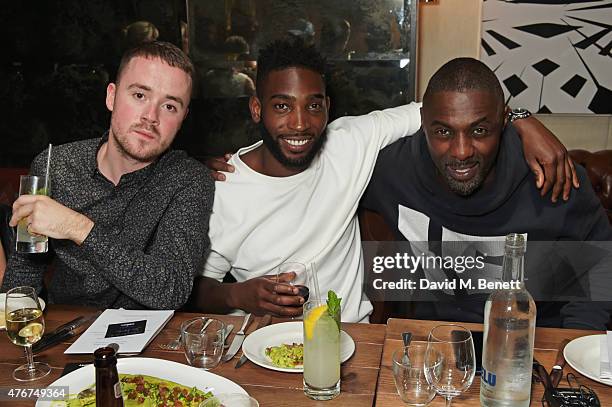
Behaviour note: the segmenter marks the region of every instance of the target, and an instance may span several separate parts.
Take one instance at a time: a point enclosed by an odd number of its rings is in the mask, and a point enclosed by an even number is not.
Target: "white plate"
[[[274,365],[269,357],[264,354],[267,347],[278,346],[282,344],[303,343],[303,321],[298,322],[288,322],[270,325],[260,329],[247,336],[243,343],[242,348],[243,352],[249,360],[262,367],[282,372],[297,373],[303,372],[303,366],[292,368],[284,368]],[[355,350],[355,344],[352,338],[345,332],[341,330],[340,358],[342,364],[351,357]]]
[[[5,309],[6,297],[6,293],[0,293],[0,316],[1,314],[0,321],[0,329],[5,329]],[[41,309],[44,310],[46,305],[43,299],[39,297],[40,306],[41,304]]]
[[[190,387],[194,386],[201,390],[210,390],[213,394],[230,393],[237,393],[248,394],[245,390],[235,383],[225,378],[206,371],[183,364],[167,360],[152,358],[119,358],[117,364],[119,374],[139,374],[152,376]],[[87,365],[68,374],[53,382],[50,386],[69,386],[69,394],[77,394],[95,383],[95,369],[93,365]],[[38,401],[35,407],[47,407],[52,405],[52,401]]]
[[[583,375],[593,380],[607,385],[612,386],[612,379],[600,379],[600,343],[601,337],[606,335],[591,335],[574,339],[566,345],[563,352],[565,359],[570,366]]]

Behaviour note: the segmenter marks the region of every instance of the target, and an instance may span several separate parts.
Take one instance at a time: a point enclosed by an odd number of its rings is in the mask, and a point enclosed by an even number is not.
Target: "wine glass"
[[[426,380],[435,388],[436,392],[446,398],[446,406],[450,407],[452,398],[467,390],[474,380],[476,364],[474,346],[471,332],[462,326],[454,324],[444,324],[434,327],[429,334],[424,366]]]
[[[25,286],[10,289],[6,294],[6,302],[5,306],[6,320],[6,329],[9,339],[16,345],[24,347],[27,363],[16,368],[13,372],[13,378],[18,381],[30,381],[42,378],[51,372],[48,364],[39,362],[34,362],[31,348],[33,344],[39,341],[43,335],[45,326],[41,307],[35,290],[31,287]]]

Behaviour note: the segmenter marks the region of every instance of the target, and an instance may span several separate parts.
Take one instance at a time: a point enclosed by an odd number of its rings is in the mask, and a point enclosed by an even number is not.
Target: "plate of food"
[[[257,365],[273,370],[292,373],[299,373],[303,372],[302,360],[303,356],[303,321],[295,321],[269,325],[254,332],[247,336],[242,345],[242,349],[247,358]],[[345,332],[341,330],[340,343],[340,359],[342,364],[351,357],[355,350],[355,343],[351,337]]]
[[[119,358],[117,364],[125,406],[157,405],[152,400],[160,400],[163,395],[169,400],[180,401],[183,406],[196,407],[204,400],[223,393],[236,393],[247,394],[245,390],[235,383],[225,378],[206,371],[183,364],[161,359],[132,357],[134,358]],[[72,407],[95,406],[95,369],[93,365],[87,365],[68,374],[53,382],[50,386],[68,386],[68,401],[38,401],[35,407]]]
[[[5,318],[6,318],[5,314],[6,294],[7,293],[0,293],[0,330],[5,328],[6,323]],[[45,309],[45,301],[41,298],[39,296],[39,300],[42,311],[43,310]],[[32,302],[33,304],[33,299]]]
[[[600,376],[600,346],[602,338],[607,335],[590,335],[577,338],[568,343],[563,350],[564,357],[569,365],[581,374],[591,379],[612,387],[612,380],[608,379],[602,379]]]

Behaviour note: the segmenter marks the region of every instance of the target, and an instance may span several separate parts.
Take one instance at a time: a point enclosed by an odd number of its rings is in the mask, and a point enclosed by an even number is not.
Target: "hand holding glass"
[[[43,377],[50,373],[50,368],[48,364],[34,361],[31,346],[40,340],[44,332],[45,326],[43,315],[39,300],[34,288],[26,286],[14,288],[8,291],[6,295],[5,314],[6,312],[6,328],[9,339],[16,345],[24,347],[27,363],[16,368],[13,372],[13,378],[18,381],[32,381]]]
[[[48,251],[48,237],[43,235],[31,234],[28,229],[29,223],[27,218],[22,218],[19,222],[17,227],[16,250],[19,253],[44,253]],[[22,175],[20,178],[20,188],[19,195],[49,195],[49,191],[47,177],[41,176]]]
[[[437,393],[446,398],[446,407],[451,405],[452,398],[459,395],[470,387],[475,376],[475,368],[476,364],[473,340],[470,331],[458,325],[450,324],[443,324],[433,328],[429,334],[424,366],[426,379],[435,389]]]
[[[282,264],[278,267],[277,280],[278,283],[278,277],[280,274],[294,272],[296,277],[288,283],[291,285],[299,289],[298,295],[304,298],[304,303],[308,301],[310,292],[308,284],[308,277],[305,265],[301,263],[295,262],[288,262]]]

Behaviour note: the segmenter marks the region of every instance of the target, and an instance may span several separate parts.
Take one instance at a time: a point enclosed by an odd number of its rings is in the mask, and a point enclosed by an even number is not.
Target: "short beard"
[[[257,125],[257,129],[263,141],[263,143],[275,159],[285,167],[291,169],[304,170],[309,166],[320,151],[322,149],[327,138],[327,129],[315,140],[315,143],[308,153],[304,157],[297,159],[292,159],[284,155],[279,144],[279,141],[274,139],[265,127],[262,119]]]
[[[468,196],[475,192],[483,183],[488,173],[490,168],[483,168],[483,160],[477,160],[472,159],[463,161],[455,160],[443,161],[438,168],[438,171],[442,173],[442,175],[451,191],[462,196]],[[447,165],[460,166],[466,166],[477,162],[480,168],[474,177],[464,182],[459,181],[452,177],[446,170]]]
[[[150,163],[154,161],[163,154],[164,151],[159,151],[155,150],[147,151],[144,149],[138,149],[134,151],[130,148],[125,136],[120,134],[116,132],[111,127],[111,134],[108,136],[111,137],[115,140],[115,144],[118,151],[122,156],[126,158],[137,162],[144,163]]]

